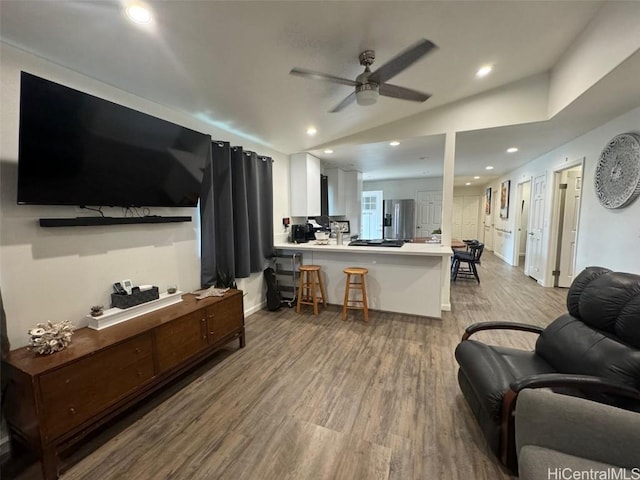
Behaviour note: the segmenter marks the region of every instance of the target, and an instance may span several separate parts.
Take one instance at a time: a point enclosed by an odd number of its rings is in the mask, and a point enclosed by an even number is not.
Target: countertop
[[[384,247],[362,246],[350,246],[346,243],[342,245],[337,245],[335,240],[331,239],[328,245],[320,245],[313,241],[298,244],[286,243],[275,243],[274,248],[282,250],[292,250],[321,252],[321,251],[356,254],[373,254],[424,256],[450,256],[452,253],[451,247],[439,244],[419,243],[406,243],[401,247]]]

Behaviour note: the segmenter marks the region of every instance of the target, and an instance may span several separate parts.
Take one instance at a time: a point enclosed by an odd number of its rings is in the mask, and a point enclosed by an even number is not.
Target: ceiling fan
[[[289,74],[355,87],[355,90],[331,110],[330,113],[339,112],[355,100],[360,105],[370,105],[376,103],[379,95],[418,102],[426,101],[432,95],[407,88],[385,83],[390,79],[410,66],[432,50],[439,48],[429,40],[423,39],[397,55],[373,72],[369,68],[374,62],[376,53],[372,50],[366,50],[359,55],[360,64],[365,67],[364,72],[352,80],[300,68],[293,68]]]

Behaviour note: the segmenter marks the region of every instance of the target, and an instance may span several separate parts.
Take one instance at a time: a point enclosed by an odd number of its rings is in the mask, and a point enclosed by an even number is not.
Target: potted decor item
[[[30,336],[29,349],[34,351],[39,355],[50,354],[64,349],[70,344],[73,331],[73,324],[68,320],[55,324],[50,321],[45,324],[39,323],[36,327],[29,330],[28,332]]]
[[[92,317],[97,317],[103,315],[103,311],[104,309],[103,305],[95,305],[90,307],[90,313]]]
[[[222,269],[217,269],[217,276],[215,284],[215,288],[230,288],[237,289],[237,285],[234,277],[228,270]]]

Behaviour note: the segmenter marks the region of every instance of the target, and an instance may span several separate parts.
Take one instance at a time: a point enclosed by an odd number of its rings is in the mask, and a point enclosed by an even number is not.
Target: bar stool
[[[363,310],[365,323],[369,321],[368,312],[367,294],[366,291],[365,276],[368,272],[369,269],[357,267],[348,267],[343,270],[347,276],[346,280],[344,301],[342,315],[342,320],[346,320],[347,313],[347,309],[354,309]],[[356,299],[349,300],[351,289],[361,290],[361,300]],[[352,282],[351,277],[354,276],[354,280],[359,280],[359,282]]]
[[[302,265],[299,267],[300,273],[298,292],[298,296],[296,312],[300,314],[301,305],[313,305],[314,315],[318,315],[318,305],[319,299],[326,308],[327,305],[325,291],[321,275],[320,274],[320,266],[314,265]],[[319,298],[317,294],[316,286],[319,286],[320,294]]]

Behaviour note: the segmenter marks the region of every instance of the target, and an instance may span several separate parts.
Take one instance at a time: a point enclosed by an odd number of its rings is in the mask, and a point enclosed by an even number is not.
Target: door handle
[[[528,235],[532,236],[535,234],[533,232],[529,232]]]

